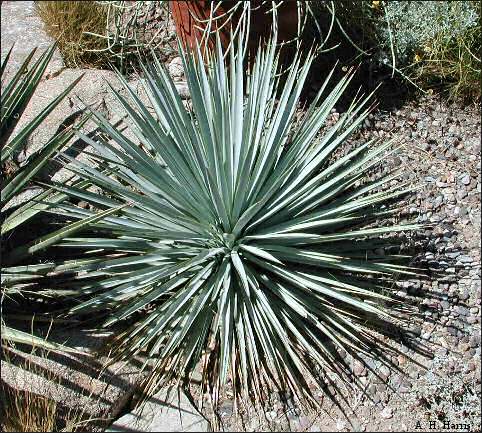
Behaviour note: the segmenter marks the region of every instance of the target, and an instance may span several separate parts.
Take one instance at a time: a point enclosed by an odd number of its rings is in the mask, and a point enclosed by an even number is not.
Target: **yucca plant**
[[[93,210],[64,204],[59,208],[76,223],[100,215],[95,211],[118,213],[94,222],[83,236],[65,238],[61,246],[87,249],[74,269],[78,275],[67,284],[76,289],[81,302],[71,311],[89,318],[106,316],[105,326],[128,322],[129,328],[117,338],[113,347],[119,358],[128,359],[140,353],[147,354],[152,370],[144,385],[147,394],[173,379],[188,385],[195,367],[201,366],[203,386],[208,387],[215,403],[229,382],[237,401],[262,402],[273,388],[288,390],[302,401],[316,404],[312,384],[331,392],[325,385],[350,374],[338,349],[343,349],[359,360],[365,355],[388,363],[383,334],[388,334],[398,308],[388,309],[392,276],[412,271],[395,261],[400,258],[377,250],[384,245],[383,236],[412,230],[418,226],[394,222],[392,204],[411,189],[404,183],[394,183],[397,173],[374,179],[367,175],[382,163],[392,143],[381,144],[372,140],[349,151],[343,147],[350,134],[360,126],[371,110],[370,96],[357,99],[332,127],[321,132],[326,120],[353,75],[352,71],[328,92],[328,78],[315,100],[298,119],[299,97],[314,55],[304,60],[297,56],[285,78],[279,75],[277,51],[272,43],[259,50],[251,71],[244,70],[241,40],[236,48],[231,47],[224,61],[220,43],[205,67],[200,52],[183,54],[184,66],[192,100],[186,108],[162,63],[143,64],[144,86],[150,98],[149,109],[121,77],[131,100],[111,89],[129,116],[139,146],[97,112],[91,113],[106,137],[97,141],[80,134],[95,150],[88,165],[64,156],[72,172],[100,189],[102,193],[58,185],[54,189],[90,203]]]
[[[81,76],[68,86],[57,96],[31,121],[25,124],[12,136],[19,121],[44,74],[56,47],[54,45],[38,57],[36,61],[32,62],[36,49],[32,50],[20,67],[6,83],[6,76],[13,47],[8,52],[1,66],[1,77],[2,81],[0,135],[2,175],[1,182],[1,235],[2,257],[2,313],[1,322],[2,340],[39,345],[46,348],[53,349],[61,347],[45,340],[6,325],[4,320],[9,313],[3,308],[5,299],[14,297],[22,299],[22,295],[43,273],[47,265],[32,262],[22,267],[17,266],[31,254],[48,246],[62,237],[56,232],[23,245],[11,240],[12,235],[20,231],[24,231],[28,223],[32,223],[41,211],[67,197],[52,190],[47,190],[32,200],[20,205],[12,202],[26,189],[54,155],[74,137],[74,130],[71,126],[56,134],[43,146],[32,154],[22,163],[18,162],[18,155],[27,147],[28,139],[80,80]]]

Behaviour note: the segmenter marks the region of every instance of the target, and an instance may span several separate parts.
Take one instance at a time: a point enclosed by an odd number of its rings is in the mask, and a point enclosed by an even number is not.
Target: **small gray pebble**
[[[471,180],[470,176],[467,172],[460,177],[460,182],[465,185],[469,185]]]

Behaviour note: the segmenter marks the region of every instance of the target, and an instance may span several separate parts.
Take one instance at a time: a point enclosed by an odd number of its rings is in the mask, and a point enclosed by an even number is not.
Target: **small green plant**
[[[58,191],[86,201],[99,211],[118,213],[94,222],[83,236],[68,237],[58,245],[87,250],[77,261],[75,285],[81,304],[73,308],[72,314],[106,316],[105,326],[128,322],[132,324],[112,345],[118,358],[128,359],[142,352],[152,360],[153,370],[144,384],[147,395],[172,379],[188,384],[195,366],[201,365],[203,385],[216,401],[229,380],[236,400],[262,402],[272,389],[288,389],[300,400],[316,404],[312,384],[333,396],[324,383],[349,374],[337,349],[342,348],[358,359],[365,355],[387,363],[387,345],[377,335],[388,333],[397,308],[388,309],[391,288],[383,288],[394,274],[411,272],[393,256],[378,249],[385,244],[381,236],[417,229],[418,225],[392,223],[388,218],[394,212],[390,203],[410,191],[410,186],[396,182],[396,173],[371,181],[367,175],[382,162],[391,145],[369,141],[342,155],[338,154],[347,138],[370,113],[369,97],[356,99],[333,127],[320,136],[319,131],[354,74],[349,73],[325,95],[326,83],[301,119],[295,120],[300,94],[314,56],[310,54],[304,64],[298,55],[284,81],[279,80],[277,51],[272,43],[261,49],[248,76],[243,65],[242,39],[224,55],[218,39],[217,51],[204,66],[200,52],[183,54],[184,68],[192,99],[187,109],[160,61],[143,66],[151,112],[119,74],[133,102],[111,89],[129,115],[133,131],[143,146],[138,146],[97,112],[91,114],[106,137],[97,141],[78,134],[96,149],[87,165],[64,156],[74,174],[102,190],[102,194],[61,185],[54,186]],[[75,221],[98,216],[94,210],[64,205],[60,210]]]
[[[0,392],[4,406],[3,410],[1,426],[3,432],[68,432],[85,431],[86,420],[82,419],[81,411],[80,407],[76,409],[70,409],[65,414],[55,400],[46,397],[40,393],[18,390],[3,383]],[[23,369],[28,369],[31,367],[27,365]]]
[[[464,97],[470,100],[477,100],[480,96],[481,65],[480,60],[480,3],[469,1],[465,2],[433,1],[424,2],[417,1],[413,2],[386,2],[384,19],[390,24],[396,58],[405,74],[426,89],[433,87],[441,87],[447,89],[453,98]],[[386,47],[390,37],[387,29],[381,33]]]
[[[15,362],[20,363],[20,369],[12,368],[12,359],[17,357],[9,345],[2,345],[2,362],[8,362],[8,366],[2,364],[2,379],[0,383],[1,409],[0,407],[1,430],[7,432],[40,432],[57,431],[56,422],[57,402],[45,395],[46,389],[42,389],[42,379],[34,374],[40,369],[31,360],[30,356]],[[36,343],[32,342],[29,355],[34,355],[37,350]],[[45,358],[47,353],[41,350],[40,356]],[[4,375],[7,368],[9,377],[7,380]],[[48,378],[50,380],[55,379],[51,373]],[[27,370],[31,376],[25,376]]]

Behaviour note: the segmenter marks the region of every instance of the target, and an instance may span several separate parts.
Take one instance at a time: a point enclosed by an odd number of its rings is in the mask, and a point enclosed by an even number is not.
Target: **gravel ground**
[[[435,96],[418,98],[394,112],[377,111],[372,114],[352,141],[375,136],[385,139],[394,137],[401,147],[385,161],[385,168],[402,167],[405,180],[421,186],[420,190],[412,195],[405,210],[412,212],[418,221],[426,224],[427,228],[413,237],[414,264],[424,269],[425,276],[417,280],[399,282],[397,295],[417,307],[419,314],[415,330],[419,340],[429,348],[434,358],[422,357],[404,346],[397,346],[403,354],[392,359],[405,374],[382,369],[375,365],[386,379],[385,383],[374,377],[362,367],[354,365],[354,372],[365,386],[366,394],[347,387],[345,394],[356,415],[345,418],[338,409],[323,400],[324,413],[306,414],[290,400],[289,396],[273,394],[266,419],[250,412],[237,419],[233,414],[232,401],[227,397],[221,406],[222,429],[226,431],[425,431],[449,430],[470,431],[480,430],[480,312],[481,292],[480,245],[481,210],[480,205],[481,179],[480,139],[481,129],[479,109],[449,104]],[[32,2],[3,2],[2,7],[2,40],[5,33],[13,41],[23,27],[9,18],[5,11],[21,17],[20,3],[28,4],[27,13]],[[174,58],[167,63],[169,70],[178,82],[184,80],[178,59]],[[30,44],[42,31],[34,17],[26,15],[36,25],[24,33]],[[419,367],[408,359],[413,358],[426,368]],[[332,121],[340,115],[334,111]],[[6,46],[2,42],[2,58]],[[436,422],[433,429],[430,421]],[[444,422],[450,425],[444,429]]]
[[[480,431],[480,326],[481,278],[480,255],[480,213],[481,171],[480,148],[480,110],[448,103],[435,96],[421,98],[394,112],[375,111],[366,122],[362,130],[353,136],[353,142],[376,135],[383,139],[395,138],[401,148],[385,160],[384,169],[403,167],[403,180],[422,187],[409,198],[405,211],[411,212],[417,221],[426,224],[427,228],[414,236],[413,243],[414,264],[424,271],[424,277],[398,283],[398,296],[417,307],[420,319],[413,321],[418,339],[433,355],[432,359],[421,356],[401,345],[395,345],[403,353],[392,360],[404,374],[375,366],[387,380],[383,382],[356,363],[353,370],[365,387],[366,395],[348,385],[344,393],[356,414],[348,419],[331,403],[323,401],[323,414],[308,414],[284,396],[274,396],[265,420],[251,411],[237,419],[232,413],[232,403],[228,398],[221,406],[220,415],[225,431],[370,431],[430,431],[439,430]],[[417,360],[424,368],[419,367],[409,359]],[[339,114],[334,112],[331,119],[336,120]]]

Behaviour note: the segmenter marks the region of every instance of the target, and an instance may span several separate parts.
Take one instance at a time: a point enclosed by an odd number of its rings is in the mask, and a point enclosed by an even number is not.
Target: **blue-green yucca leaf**
[[[25,147],[29,137],[77,84],[83,77],[79,77],[48,103],[36,117],[21,128],[12,136],[23,114],[40,83],[56,48],[56,43],[41,54],[36,61],[32,61],[36,49],[32,50],[9,80],[5,80],[13,47],[8,52],[1,66],[1,75],[2,87],[0,97],[0,141],[2,173],[0,208],[2,252],[1,257],[1,311],[2,349],[7,341],[40,346],[47,349],[61,350],[66,348],[60,345],[49,342],[6,325],[10,321],[21,317],[13,306],[18,302],[23,310],[29,302],[27,296],[43,297],[49,290],[39,290],[40,282],[49,269],[35,259],[29,261],[27,257],[61,239],[63,232],[55,232],[32,241],[22,240],[27,222],[38,222],[35,217],[41,212],[67,199],[67,194],[57,194],[49,189],[17,207],[15,202],[34,180],[46,170],[50,159],[61,149],[67,147],[74,134],[72,127],[68,127],[52,136],[50,140],[33,153],[21,164],[17,164],[16,157]],[[76,221],[79,225],[70,227],[70,231],[63,234],[72,234],[75,227],[82,228],[86,222]],[[80,119],[78,127],[85,123],[88,117]],[[36,233],[38,225],[26,231]],[[22,262],[26,266],[16,266]]]
[[[317,404],[312,392],[313,383],[325,389],[324,381],[332,382],[331,373],[343,378],[349,370],[336,350],[343,349],[358,358],[361,353],[387,363],[387,347],[371,333],[388,334],[390,321],[398,315],[397,308],[387,309],[391,299],[389,282],[397,274],[414,271],[396,262],[402,257],[373,252],[386,244],[385,235],[418,229],[416,224],[392,224],[392,204],[410,190],[404,184],[392,187],[396,174],[373,180],[369,176],[393,145],[371,141],[335,158],[336,153],[370,112],[370,96],[356,100],[338,122],[320,135],[328,115],[351,80],[351,72],[327,92],[327,82],[298,123],[295,118],[302,89],[314,55],[295,56],[292,67],[282,80],[278,74],[278,56],[272,42],[259,51],[250,71],[245,71],[240,48],[231,47],[225,62],[220,46],[205,66],[199,52],[182,54],[191,97],[190,106],[186,108],[164,66],[157,60],[143,66],[143,85],[149,97],[149,108],[119,75],[131,98],[111,89],[131,120],[132,132],[143,145],[139,146],[95,111],[91,113],[106,138],[88,141],[98,153],[89,155],[91,165],[65,157],[71,171],[104,193],[55,184],[53,189],[87,201],[106,216],[96,219],[96,211],[63,204],[59,209],[73,220],[90,218],[89,232],[62,240],[62,247],[83,248],[93,253],[95,260],[77,265],[79,296],[89,295],[71,311],[76,314],[104,313],[107,326],[132,318],[136,323],[118,338],[117,354],[125,359],[145,350],[154,360],[154,370],[145,385],[151,390],[169,380],[186,380],[200,362],[204,381],[216,400],[230,377],[236,399],[262,400],[273,387],[291,390],[297,398]],[[115,208],[117,215],[106,215]]]
[[[1,335],[3,340],[10,342],[23,344],[35,347],[36,346],[46,350],[58,351],[62,352],[66,352],[83,353],[76,349],[68,347],[58,343],[50,342],[45,339],[36,336],[8,326],[2,322],[1,327]]]

